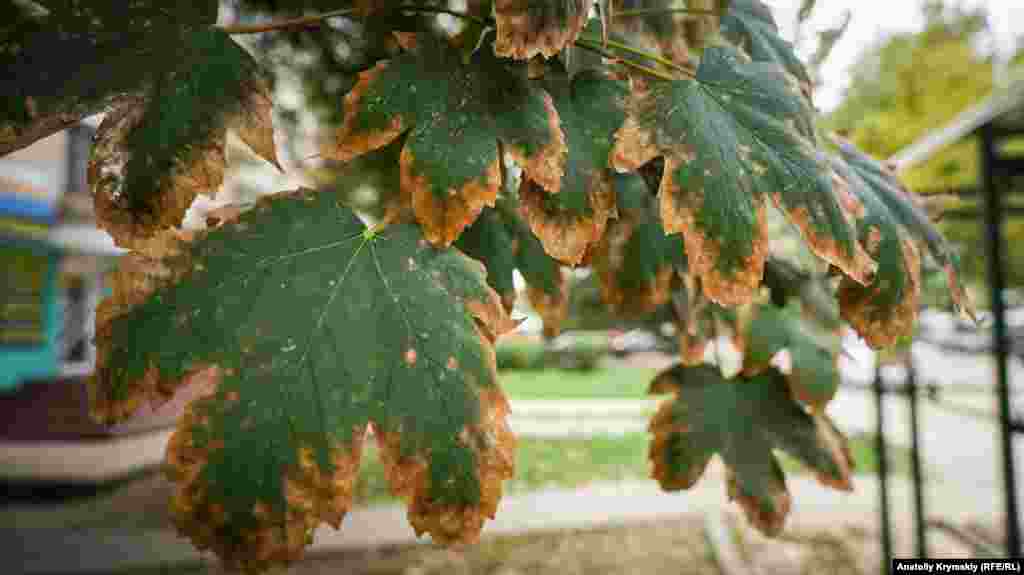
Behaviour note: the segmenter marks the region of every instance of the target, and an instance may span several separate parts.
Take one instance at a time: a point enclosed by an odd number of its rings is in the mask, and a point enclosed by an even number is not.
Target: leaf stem
[[[648,75],[662,80],[669,81],[676,80],[673,77],[650,67],[641,65],[628,60],[623,59],[613,53],[591,44],[587,41],[576,40],[575,45],[585,50],[594,52],[606,57],[616,60],[619,63]]]
[[[698,15],[721,16],[722,14],[715,10],[682,8],[663,8],[659,9],[650,8],[646,9],[632,9],[613,12],[615,17],[629,17],[649,15],[669,14],[676,13],[682,13]]]
[[[228,34],[234,35],[260,33],[290,28],[318,25],[323,21],[334,17],[351,16],[356,12],[354,8],[336,10],[324,13],[285,20],[267,22],[262,24],[242,25],[235,25],[219,26],[219,28]]]
[[[330,18],[347,16],[359,18],[356,9],[348,8],[302,17],[249,25],[230,25],[217,27],[227,33],[234,35],[259,33],[284,29],[317,25]],[[484,27],[488,26],[485,20],[466,13],[439,7],[425,6],[398,6],[396,11],[444,14],[470,21]]]
[[[467,13],[439,7],[427,6],[399,6],[396,10],[402,11],[428,13],[444,14],[470,21],[483,27],[487,27],[488,24],[486,20]]]
[[[606,44],[611,48],[646,58],[687,75],[691,77],[694,75],[692,71],[672,61],[657,54],[637,48],[628,44],[609,39]],[[595,39],[581,35],[579,39],[597,46],[603,43]]]

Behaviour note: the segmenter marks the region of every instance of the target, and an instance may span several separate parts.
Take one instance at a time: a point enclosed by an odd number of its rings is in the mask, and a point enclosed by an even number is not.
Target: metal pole
[[[878,457],[879,498],[882,553],[882,568],[881,573],[886,574],[890,573],[892,550],[890,509],[888,483],[888,457],[884,421],[884,394],[880,363],[876,362],[875,373],[873,387],[877,417],[876,432],[876,446]]]
[[[991,307],[994,318],[993,332],[996,367],[998,406],[1000,421],[1000,443],[1003,461],[1007,553],[1009,557],[1021,557],[1017,501],[1016,483],[1011,422],[1007,363],[1008,347],[1004,300],[1005,278],[1003,263],[1004,249],[1001,226],[1003,213],[1000,194],[996,188],[994,174],[996,160],[995,135],[991,123],[981,127],[981,167],[983,192],[985,197],[985,232],[986,256],[991,296]]]
[[[906,370],[906,391],[908,395],[911,432],[911,467],[913,486],[916,556],[922,558],[928,557],[925,519],[924,496],[924,485],[921,458],[919,408],[919,400],[917,390],[916,372],[912,352],[908,350],[904,363]]]

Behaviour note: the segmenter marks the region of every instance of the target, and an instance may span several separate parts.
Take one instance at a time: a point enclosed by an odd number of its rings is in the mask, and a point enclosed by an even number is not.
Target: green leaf
[[[221,184],[225,165],[224,149],[227,129],[232,127],[254,151],[276,165],[269,86],[252,57],[225,33],[212,29],[191,33],[185,37],[186,44],[180,48],[180,58],[189,64],[165,72],[153,84],[145,99],[131,99],[105,118],[98,131],[89,167],[89,182],[95,197],[98,222],[122,245],[128,247],[162,229],[178,226],[195,197],[201,193],[213,196]]]
[[[789,351],[791,365],[789,373],[786,377],[795,398],[817,410],[821,410],[835,395],[840,380],[836,364],[840,343],[838,336],[803,318],[798,307],[779,308],[773,305],[759,305],[754,310],[752,320],[743,328],[745,344],[744,372],[749,375],[766,368],[775,355],[784,349]]]
[[[548,94],[530,85],[524,74],[513,73],[488,50],[477,50],[467,65],[460,50],[428,35],[419,35],[417,48],[360,74],[359,82],[345,98],[345,122],[322,152],[323,157],[347,161],[392,142],[408,130],[400,161],[402,195],[409,200],[429,242],[449,246],[487,205],[494,205],[501,180],[498,153],[499,139],[522,166],[528,177],[552,193],[559,191],[566,151],[557,113]]]
[[[300,555],[307,534],[323,519],[337,527],[350,504],[364,431],[372,423],[394,492],[409,500],[409,519],[417,533],[428,531],[438,542],[475,541],[486,517],[494,517],[503,480],[511,476],[514,440],[503,418],[508,408],[496,380],[493,340],[514,325],[485,281],[483,266],[453,249],[436,249],[423,239],[416,225],[395,225],[380,231],[367,228],[331,193],[302,190],[262,199],[253,210],[187,242],[171,238],[161,260],[134,254],[124,259],[113,281],[114,296],[102,304],[97,319],[98,366],[91,385],[95,411],[107,421],[129,415],[136,404],[171,393],[197,372],[215,366],[219,374],[215,393],[192,404],[171,441],[168,458],[178,488],[173,505],[177,526],[202,548],[210,546],[231,565],[256,568]]]
[[[516,265],[516,249],[513,238],[500,213],[493,208],[485,208],[475,222],[465,230],[454,245],[468,255],[482,262],[487,270],[487,282],[501,297],[506,310],[511,311],[516,298],[516,293],[513,278]]]
[[[538,55],[549,58],[559,53],[577,38],[589,19],[588,11],[592,3],[586,0],[494,0],[494,11],[497,29],[497,36],[494,46],[494,52],[499,56],[527,60]]]
[[[919,250],[903,226],[899,224],[873,187],[857,171],[840,158],[833,158],[834,169],[848,190],[863,205],[863,215],[858,220],[858,228],[861,240],[878,263],[875,278],[869,286],[862,286],[845,278],[840,284],[837,296],[842,317],[852,325],[868,344],[877,349],[890,346],[900,338],[912,334],[919,304],[921,264]]]
[[[470,256],[482,262],[486,266],[488,283],[500,295],[507,310],[511,311],[516,298],[513,278],[515,269],[519,270],[528,286],[543,293],[554,295],[560,294],[561,279],[560,264],[548,255],[539,241],[511,206],[514,202],[498,200],[505,203],[497,208],[485,208],[479,217],[460,237],[454,245]]]
[[[624,108],[628,93],[627,83],[610,79],[595,70],[584,70],[570,79],[564,68],[557,64],[551,67],[539,82],[551,96],[559,116],[568,151],[558,193],[549,197],[537,184],[524,177],[520,193],[523,216],[551,256],[569,265],[579,264],[587,250],[603,237],[608,220],[616,216],[615,193],[612,187],[612,172],[608,167],[608,156],[613,144],[613,135],[622,125],[626,116]]]
[[[762,279],[765,258],[768,250],[766,196],[770,196],[798,228],[814,253],[863,283],[869,278],[874,264],[857,242],[854,230],[832,188],[829,169],[808,139],[795,126],[808,118],[810,113],[798,91],[777,66],[749,62],[732,47],[712,47],[706,51],[695,79],[653,83],[648,91],[637,96],[628,120],[617,136],[611,160],[617,170],[634,170],[656,156],[665,156],[665,167],[660,192],[662,218],[668,233],[683,232],[690,270],[701,277],[703,289],[711,299],[726,306],[749,302]]]
[[[686,264],[683,243],[679,237],[666,235],[657,211],[651,203],[652,198],[642,177],[635,173],[616,175],[614,180],[620,211],[619,218],[611,223],[596,249],[591,264],[597,274],[603,300],[617,312],[636,315],[648,314],[669,301],[673,280],[677,272],[684,272]]]
[[[218,3],[209,1],[174,4],[153,0],[129,3],[91,3],[87,6],[70,3],[45,3],[45,8],[30,2],[3,2],[0,6],[5,22],[0,25],[0,67],[5,71],[0,83],[0,157],[73,125],[82,119],[119,103],[124,96],[141,96],[167,71],[181,67],[186,61],[181,51],[188,49],[190,35],[211,25],[216,21]]]
[[[812,83],[804,65],[796,54],[793,45],[782,38],[770,8],[760,0],[734,0],[728,12],[721,20],[721,31],[723,36],[740,47],[756,62],[772,62],[778,64],[791,74],[809,91]]]
[[[974,319],[975,313],[962,282],[959,258],[955,251],[929,219],[923,209],[916,205],[911,192],[904,187],[894,175],[879,162],[856,148],[852,143],[836,136],[832,138],[839,146],[840,156],[849,168],[847,172],[851,174],[851,191],[860,192],[869,217],[877,219],[882,216],[873,216],[871,212],[880,213],[887,211],[889,220],[901,226],[909,236],[917,239],[945,272],[953,302],[960,311]]]
[[[719,454],[730,473],[729,499],[737,500],[754,526],[767,535],[775,535],[781,530],[791,504],[783,473],[773,451],[781,450],[797,458],[817,473],[820,482],[834,488],[847,491],[852,489],[850,478],[853,465],[845,438],[825,415],[809,413],[790,397],[784,376],[774,369],[755,376],[725,380],[715,368],[707,366],[693,367],[676,366],[657,375],[651,386],[652,393],[675,393],[676,397],[663,403],[651,421],[650,430],[653,435],[649,453],[654,467],[654,476],[665,490],[689,489],[697,482],[714,453]]]

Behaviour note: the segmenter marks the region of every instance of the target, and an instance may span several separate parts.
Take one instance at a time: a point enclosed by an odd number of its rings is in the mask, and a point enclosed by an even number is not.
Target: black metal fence
[[[892,504],[890,494],[890,451],[886,436],[885,402],[887,397],[896,397],[906,402],[909,416],[911,494],[913,507],[914,543],[914,556],[929,557],[927,531],[930,526],[953,530],[953,526],[927,520],[921,442],[921,421],[920,414],[922,401],[962,415],[989,420],[999,419],[1002,434],[1006,436],[1024,432],[1024,422],[1009,416],[1008,398],[1004,417],[1002,406],[997,414],[944,400],[942,396],[944,387],[934,382],[920,383],[912,352],[904,356],[905,377],[902,383],[894,385],[885,381],[880,363],[876,368],[871,386],[877,415],[875,432],[878,457],[879,499],[882,556],[882,573],[888,573],[893,555],[892,524]],[[1001,454],[1005,485],[1005,547],[998,550],[998,554],[1012,557],[1021,557],[1016,500],[1015,486],[1013,451]],[[981,390],[998,390],[998,386],[979,386]],[[974,546],[984,548],[984,542]],[[998,399],[1001,403],[1004,399],[1000,394]]]
[[[1005,123],[1001,128],[997,116],[978,128],[981,184],[976,192],[984,201],[982,213],[988,286],[992,317],[991,324],[992,341],[990,351],[995,360],[995,385],[988,387],[996,392],[998,409],[995,415],[999,423],[1000,464],[1003,474],[1005,541],[1001,553],[1014,558],[1021,557],[1021,540],[1013,447],[1014,435],[1024,432],[1024,423],[1011,417],[1008,362],[1011,346],[1007,330],[1005,294],[1007,285],[1004,261],[1007,254],[1003,233],[1003,218],[1024,215],[1019,207],[1004,205],[1004,195],[1015,191],[1013,181],[1024,175],[1024,158],[1007,156],[1003,144],[1007,139],[1024,135],[1024,124]],[[923,386],[919,384],[912,353],[906,355],[906,379],[900,386],[888,386],[883,380],[880,367],[876,368],[873,388],[877,413],[877,445],[879,460],[880,519],[882,531],[883,573],[889,573],[892,554],[891,511],[888,477],[889,469],[885,430],[884,402],[887,395],[900,395],[908,402],[911,442],[911,471],[915,534],[915,554],[920,557],[928,557],[925,513],[926,505],[922,480],[919,409],[922,399],[942,405],[935,386]],[[968,415],[991,418],[992,414],[975,412]],[[952,407],[948,403],[944,405],[965,412],[963,407]]]

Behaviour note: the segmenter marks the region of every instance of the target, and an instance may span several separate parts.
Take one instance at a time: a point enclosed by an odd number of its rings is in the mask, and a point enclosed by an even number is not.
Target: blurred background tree
[[[866,50],[853,68],[850,84],[842,102],[825,120],[825,128],[843,133],[863,149],[878,157],[887,158],[918,139],[950,122],[960,113],[983,100],[998,87],[996,80],[1001,77],[1007,80],[1021,77],[1024,69],[1024,43],[1019,41],[1004,76],[987,47],[994,44],[985,6],[968,9],[948,0],[925,0],[921,6],[924,28],[917,32],[890,35]],[[977,188],[978,182],[979,150],[975,139],[969,138],[944,148],[926,161],[899,174],[905,183],[916,192],[927,195],[943,194],[952,190]],[[978,285],[985,281],[984,248],[978,197],[968,194],[943,201],[943,207],[953,215],[978,213],[977,217],[949,217],[940,224],[948,238],[959,246],[966,276]],[[1024,251],[1010,249],[1007,263],[1010,285],[1024,285]],[[1006,231],[1009,244],[1024,240],[1024,219],[1006,219]],[[1017,206],[1015,201],[1007,197],[1006,206]],[[1019,182],[1013,189],[1021,190]],[[981,296],[985,290],[975,290]]]

